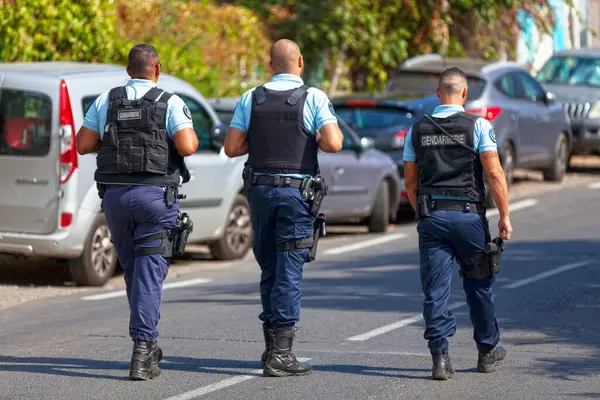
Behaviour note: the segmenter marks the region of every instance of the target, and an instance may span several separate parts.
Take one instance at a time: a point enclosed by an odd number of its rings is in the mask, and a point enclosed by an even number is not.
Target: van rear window
[[[50,98],[42,93],[9,89],[2,89],[0,93],[0,155],[12,155],[38,157],[42,157],[48,154],[51,142],[52,116],[52,107]]]

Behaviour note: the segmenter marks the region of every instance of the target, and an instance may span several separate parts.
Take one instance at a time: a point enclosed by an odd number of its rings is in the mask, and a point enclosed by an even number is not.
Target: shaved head
[[[288,39],[281,39],[274,43],[270,49],[271,67],[275,74],[288,73],[300,75],[303,65],[301,58],[302,56],[299,47],[295,42]]]
[[[466,100],[467,86],[467,79],[465,74],[461,69],[454,67],[447,69],[440,74],[437,94],[443,104],[453,104],[464,105]]]

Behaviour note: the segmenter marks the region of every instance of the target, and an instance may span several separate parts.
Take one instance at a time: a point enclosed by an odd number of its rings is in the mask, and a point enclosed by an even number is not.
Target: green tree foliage
[[[117,31],[117,21],[114,6],[111,1],[101,0],[0,0],[0,60],[7,62],[14,61],[49,61],[64,60],[106,62],[123,62],[127,53]]]

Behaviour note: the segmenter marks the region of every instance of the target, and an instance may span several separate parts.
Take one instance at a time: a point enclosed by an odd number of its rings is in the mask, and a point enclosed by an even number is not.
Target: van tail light
[[[66,183],[78,167],[78,158],[76,148],[76,134],[68,89],[65,81],[61,79],[60,86],[59,115],[60,156],[59,167],[59,180],[61,184]]]
[[[400,194],[401,199],[408,199],[408,195],[407,192],[403,191]]]
[[[405,137],[408,133],[408,130],[403,130],[395,134],[392,140],[391,145],[392,148],[403,148],[405,143]]]
[[[63,228],[70,226],[72,222],[73,218],[73,214],[71,213],[61,213],[60,218],[60,226]]]
[[[491,122],[492,121],[496,118],[498,117],[502,110],[500,107],[487,107],[483,107],[468,109],[467,108],[466,112],[471,114],[476,115],[487,120]]]

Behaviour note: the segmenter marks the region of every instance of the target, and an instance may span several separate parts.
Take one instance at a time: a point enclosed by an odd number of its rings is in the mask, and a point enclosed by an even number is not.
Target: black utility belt
[[[300,188],[306,178],[299,178],[283,176],[261,175],[254,175],[252,178],[252,184],[261,185],[271,185],[281,187],[285,187]]]
[[[482,214],[485,213],[486,209],[482,204],[478,203],[474,203],[467,201],[460,200],[440,199],[431,199],[430,201],[432,206],[431,209],[434,210],[451,210]]]

